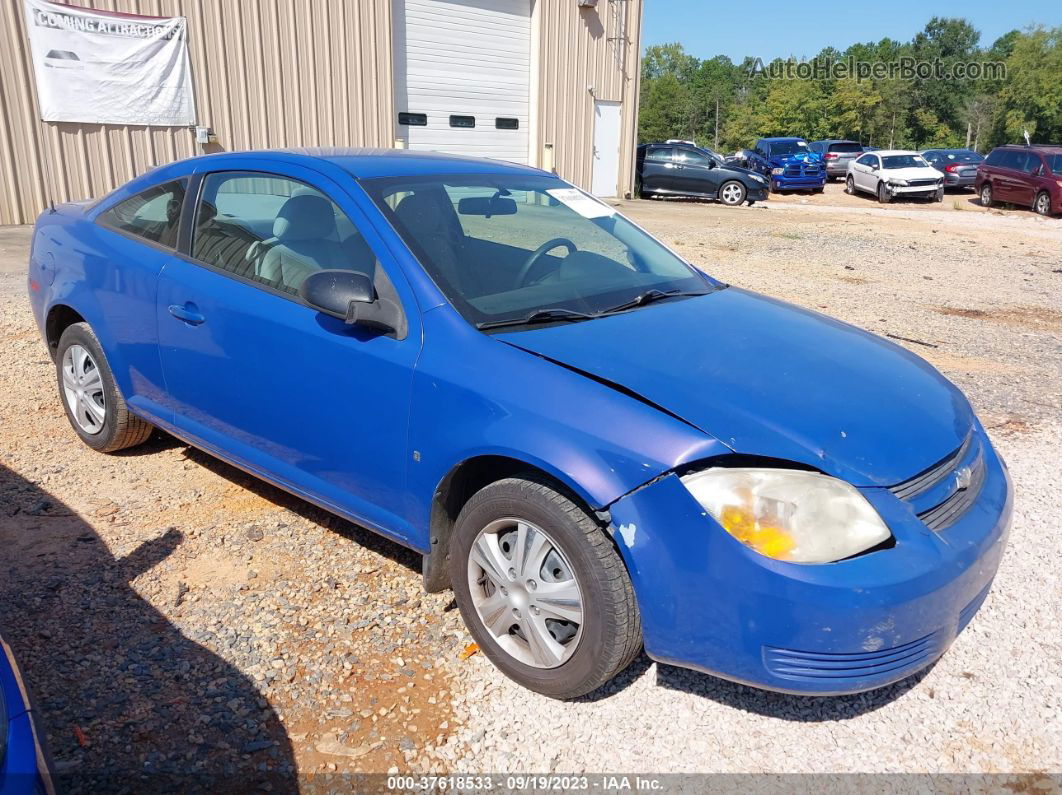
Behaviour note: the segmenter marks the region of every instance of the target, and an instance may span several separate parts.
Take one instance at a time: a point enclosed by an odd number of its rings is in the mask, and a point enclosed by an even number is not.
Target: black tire
[[[728,206],[739,206],[746,200],[747,192],[745,187],[739,180],[729,180],[721,185],[717,193],[720,202]],[[731,186],[738,190],[730,190]],[[725,194],[729,194],[729,198]]]
[[[640,175],[636,175],[634,185],[634,196],[639,199],[646,198],[642,188],[642,179]]]
[[[529,473],[525,476],[508,478],[488,485],[474,495],[460,511],[450,544],[449,569],[456,600],[468,630],[486,656],[507,676],[528,689],[554,698],[571,699],[596,690],[629,665],[643,646],[640,617],[629,575],[613,543],[595,521],[568,496]],[[478,615],[469,586],[468,565],[472,547],[483,529],[496,520],[513,517],[540,527],[562,550],[582,591],[584,620],[574,653],[555,668],[542,668],[523,663],[500,646]]]
[[[877,191],[877,196],[879,203],[886,204],[890,202],[892,197],[890,193],[887,190],[884,182],[879,180]]]
[[[934,196],[934,201],[939,203],[943,201],[945,192],[943,188],[939,188]]]
[[[990,183],[986,182],[982,186],[979,193],[981,205],[985,207],[990,207],[994,206],[993,193],[992,187]]]
[[[850,174],[846,179],[846,183],[845,192],[850,195],[856,195],[856,190],[853,177]]]
[[[153,426],[129,412],[124,399],[116,385],[109,365],[98,341],[90,326],[86,322],[71,324],[62,334],[58,346],[56,360],[56,375],[60,400],[71,426],[86,445],[100,452],[109,453],[135,446],[147,440],[153,431]],[[65,394],[63,369],[66,352],[74,345],[79,345],[90,354],[93,365],[97,368],[102,386],[105,411],[102,427],[96,433],[91,433],[80,427]]]
[[[769,186],[769,192],[777,194],[781,192],[781,190],[777,183],[772,179],[770,179]]]
[[[1040,191],[1034,200],[1033,208],[1036,213],[1045,216],[1050,216],[1051,204],[1050,196],[1047,191]]]

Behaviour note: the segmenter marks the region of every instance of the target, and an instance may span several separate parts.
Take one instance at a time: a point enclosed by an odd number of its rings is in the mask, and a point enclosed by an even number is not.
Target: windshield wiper
[[[617,313],[641,307],[663,299],[675,297],[684,297],[705,295],[708,291],[698,291],[670,290],[664,291],[657,289],[651,289],[626,302],[602,311],[601,314],[606,315]]]
[[[478,323],[476,327],[481,330],[511,326],[530,325],[541,323],[564,321],[573,322],[593,319],[601,315],[593,314],[560,308],[536,310],[521,318],[512,318]]]

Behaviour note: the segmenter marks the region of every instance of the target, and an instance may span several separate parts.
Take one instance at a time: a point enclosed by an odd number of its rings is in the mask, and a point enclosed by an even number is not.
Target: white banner
[[[195,124],[192,78],[187,48],[187,29],[185,17],[163,18],[103,12],[39,0],[23,0],[42,120],[107,124],[182,126]]]

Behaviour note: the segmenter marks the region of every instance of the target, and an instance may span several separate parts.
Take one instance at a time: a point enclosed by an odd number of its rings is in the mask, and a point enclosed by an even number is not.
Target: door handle
[[[174,317],[182,321],[191,325],[198,325],[204,323],[206,318],[197,311],[197,307],[193,303],[188,303],[183,306],[174,304],[168,307],[169,313]]]

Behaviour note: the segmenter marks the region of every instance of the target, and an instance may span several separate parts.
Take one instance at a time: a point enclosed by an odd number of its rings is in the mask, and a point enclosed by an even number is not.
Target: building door
[[[393,0],[394,71],[397,135],[410,149],[439,151],[528,163],[531,43],[531,0]]]
[[[617,195],[619,172],[619,162],[621,115],[621,106],[620,102],[596,100],[595,105],[593,163],[591,189],[593,194],[600,197],[612,197]]]

